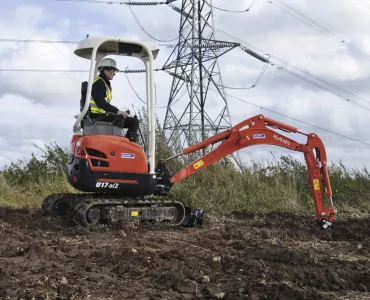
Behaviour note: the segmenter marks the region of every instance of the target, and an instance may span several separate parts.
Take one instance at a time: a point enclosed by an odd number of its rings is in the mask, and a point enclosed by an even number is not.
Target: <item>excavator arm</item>
[[[306,134],[289,125],[270,119],[261,115],[257,115],[242,122],[227,130],[207,139],[202,142],[185,149],[182,153],[162,161],[162,167],[169,160],[181,155],[186,155],[205,148],[217,143],[221,143],[217,148],[209,152],[196,161],[190,164],[172,176],[167,170],[161,174],[167,176],[167,181],[171,186],[200,171],[230,154],[246,147],[257,145],[273,145],[283,147],[294,151],[303,152],[307,165],[309,178],[316,208],[317,220],[322,223],[324,229],[330,227],[335,218],[336,211],[333,205],[332,196],[332,192],[327,167],[327,160],[325,148],[320,138],[314,133]],[[307,136],[307,144],[301,144],[279,133],[272,129],[276,129],[290,133],[298,133]],[[329,206],[325,208],[324,189],[329,200]]]

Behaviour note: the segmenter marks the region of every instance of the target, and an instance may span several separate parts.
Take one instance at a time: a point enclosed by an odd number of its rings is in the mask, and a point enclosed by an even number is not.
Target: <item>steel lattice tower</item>
[[[214,40],[214,31],[212,5],[211,0],[182,0],[181,9],[172,7],[181,13],[179,36],[178,42],[163,67],[173,78],[163,129],[167,140],[175,139],[180,140],[182,147],[201,141],[210,136],[233,126],[232,125],[218,61],[218,58],[240,44]]]

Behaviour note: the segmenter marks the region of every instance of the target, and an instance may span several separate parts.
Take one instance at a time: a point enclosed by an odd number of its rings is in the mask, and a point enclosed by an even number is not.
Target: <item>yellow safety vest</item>
[[[98,114],[105,114],[106,112],[106,111],[98,107],[95,102],[92,96],[91,95],[90,103],[90,107],[91,113]],[[106,100],[109,104],[112,99],[112,95],[111,91],[109,87],[103,79],[104,78],[102,78],[98,76],[93,82],[93,84],[97,81],[101,79],[104,83],[106,88],[106,91],[105,102]]]

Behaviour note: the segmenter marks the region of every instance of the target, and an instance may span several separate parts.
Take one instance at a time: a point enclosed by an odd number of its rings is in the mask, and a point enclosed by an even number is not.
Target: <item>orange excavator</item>
[[[136,220],[159,223],[165,223],[171,226],[202,226],[205,212],[201,209],[189,207],[180,201],[167,200],[172,186],[238,150],[255,145],[274,145],[303,153],[307,164],[309,178],[315,203],[317,220],[323,229],[330,228],[337,213],[332,200],[332,192],[328,175],[326,151],[322,141],[315,133],[306,134],[289,125],[258,115],[241,122],[235,126],[186,149],[181,153],[159,161],[155,167],[155,136],[153,80],[153,60],[158,56],[159,48],[153,44],[117,38],[87,38],[78,44],[75,54],[91,61],[90,72],[84,104],[74,124],[67,167],[67,177],[70,184],[83,193],[53,194],[44,199],[42,206],[44,214],[54,217],[71,218],[85,226],[92,224],[111,224]],[[99,62],[107,55],[135,56],[144,62],[146,72],[148,132],[148,149],[144,150],[141,146],[126,139],[123,130],[115,126],[113,122],[93,121],[88,114],[92,83],[96,75]],[[186,155],[216,144],[217,147],[173,175],[168,167],[167,162],[181,155]],[[307,140],[306,144],[301,144],[281,134],[280,131],[305,135]]]

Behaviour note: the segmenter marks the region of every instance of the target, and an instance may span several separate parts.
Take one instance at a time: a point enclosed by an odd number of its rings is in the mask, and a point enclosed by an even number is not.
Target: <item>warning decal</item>
[[[314,190],[320,190],[320,186],[319,179],[314,179],[313,182]]]
[[[199,161],[193,164],[194,169],[197,169],[204,165],[204,164],[203,160],[199,160]]]

